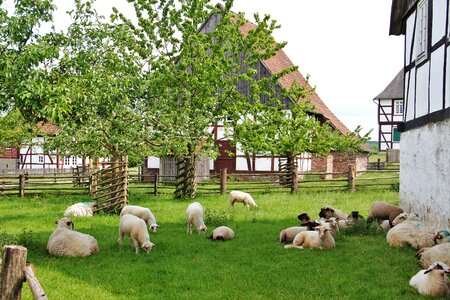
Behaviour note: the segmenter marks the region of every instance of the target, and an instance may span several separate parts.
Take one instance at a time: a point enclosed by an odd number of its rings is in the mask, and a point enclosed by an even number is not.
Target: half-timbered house
[[[394,0],[392,4],[390,28],[390,35],[405,35],[404,72],[404,105],[403,122],[397,126],[401,134],[400,201],[401,206],[407,210],[417,212],[431,221],[439,222],[441,226],[448,227],[450,218],[450,54],[450,24],[449,15],[450,5],[448,0]]]

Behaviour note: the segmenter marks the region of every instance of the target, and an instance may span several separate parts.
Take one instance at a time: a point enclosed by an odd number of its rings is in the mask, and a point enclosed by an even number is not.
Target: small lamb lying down
[[[411,278],[409,284],[413,287],[417,289],[420,294],[425,295],[444,297],[450,297],[450,282],[446,275],[446,274],[450,274],[450,267],[445,264],[441,262],[435,262],[426,269],[420,271],[415,275]]]
[[[93,215],[93,208],[94,202],[80,202],[67,207],[67,208],[64,213],[64,217],[74,216],[79,217],[92,217]]]
[[[220,241],[224,241],[233,239],[234,237],[234,233],[232,229],[226,226],[219,226],[213,230],[209,238],[212,240]]]

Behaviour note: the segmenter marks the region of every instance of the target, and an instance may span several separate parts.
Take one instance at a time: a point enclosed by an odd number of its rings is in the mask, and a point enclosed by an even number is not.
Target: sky
[[[372,129],[371,140],[378,140],[377,105],[372,101],[391,81],[403,66],[404,37],[400,36],[389,36],[389,27],[391,0],[379,0],[373,1],[361,0],[234,0],[233,12],[244,12],[247,19],[253,21],[253,14],[257,12],[261,15],[268,14],[282,27],[273,33],[277,42],[286,41],[285,53],[304,76],[309,76],[310,84],[315,88],[318,95],[336,116],[352,131],[360,124],[363,128],[362,134]],[[112,11],[111,7],[116,5],[122,12],[131,11],[131,6],[123,0],[97,0],[96,8],[99,13],[108,17]],[[58,9],[55,19],[56,27],[62,28],[67,25],[68,19],[65,13],[74,2],[66,0],[55,0]]]

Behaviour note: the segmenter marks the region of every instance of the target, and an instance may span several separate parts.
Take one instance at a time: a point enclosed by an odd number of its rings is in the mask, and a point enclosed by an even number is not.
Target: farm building
[[[404,105],[403,122],[397,126],[401,133],[400,202],[401,206],[407,210],[419,213],[426,219],[439,223],[444,226],[449,226],[450,212],[450,96],[450,32],[449,1],[441,0],[422,0],[418,1],[394,0],[392,4],[390,28],[390,35],[405,35],[404,72]]]
[[[220,153],[219,157],[215,160],[209,160],[209,166],[205,169],[212,173],[218,173],[222,169],[226,168],[230,172],[236,173],[243,172],[275,172],[279,170],[280,162],[280,158],[272,155],[267,155],[249,156],[240,150],[238,145],[234,147],[225,133],[224,123],[220,124],[214,124],[210,127],[210,131],[213,136]],[[283,50],[279,50],[275,56],[263,61],[259,61],[257,68],[257,78],[263,78],[272,74],[276,74],[287,68],[295,66]],[[312,105],[316,108],[315,117],[322,122],[329,121],[333,128],[343,134],[350,133],[349,129],[336,117],[317,94],[314,90],[309,97]],[[296,158],[299,171],[308,171],[313,170],[313,161],[321,159],[322,163],[317,164],[330,171],[340,171],[337,164],[334,168],[332,164],[333,159],[328,158],[317,158],[310,154],[306,153]],[[275,88],[279,91],[283,88],[289,89],[294,83],[301,86],[309,85],[304,77],[297,69],[279,79],[278,84]],[[161,173],[161,169],[165,162],[156,157],[148,157],[145,161],[146,173]],[[215,29],[220,19],[220,15],[212,15],[199,30],[201,32],[209,32]],[[250,30],[256,29],[256,25],[250,22],[246,22],[240,29],[243,35],[247,35]],[[243,82],[238,84],[238,88],[240,92],[245,93],[250,88]],[[358,160],[361,158],[351,157],[344,157],[348,161]],[[363,163],[359,164],[360,166],[367,165],[367,156],[362,159]],[[287,105],[292,100],[287,98],[282,101]],[[204,161],[201,163],[204,168],[205,163]],[[260,97],[264,102],[264,96]],[[227,154],[232,152],[232,156]]]

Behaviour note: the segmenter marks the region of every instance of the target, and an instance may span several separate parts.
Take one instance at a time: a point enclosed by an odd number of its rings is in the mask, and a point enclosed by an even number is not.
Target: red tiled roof
[[[51,123],[48,122],[44,123],[42,121],[37,123],[37,126],[42,133],[49,134],[56,134],[59,130],[59,128],[55,125]]]

